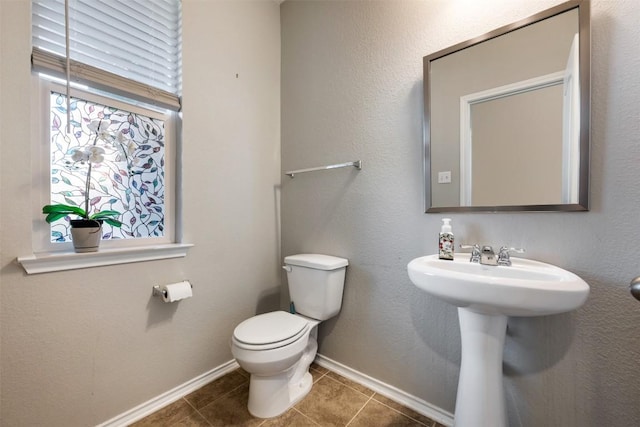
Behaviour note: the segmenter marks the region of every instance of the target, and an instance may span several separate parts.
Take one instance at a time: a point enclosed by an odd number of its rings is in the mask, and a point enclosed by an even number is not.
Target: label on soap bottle
[[[439,236],[439,258],[446,260],[454,260],[454,237],[452,233],[448,232],[441,232]]]

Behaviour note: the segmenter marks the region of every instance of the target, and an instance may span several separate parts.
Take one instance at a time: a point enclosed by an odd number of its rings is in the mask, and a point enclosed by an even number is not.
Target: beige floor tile
[[[325,375],[326,375],[326,370],[325,372],[319,371],[310,367],[309,371],[311,374],[312,375],[313,383],[317,382],[317,381]]]
[[[386,397],[376,393],[373,397],[373,399],[402,413],[413,419],[418,421],[423,424],[430,427],[434,425],[435,421],[428,417],[418,413]]]
[[[209,427],[212,425],[206,421],[200,414],[196,412],[188,417],[178,422],[170,425],[172,427]]]
[[[161,409],[137,422],[130,425],[132,427],[156,427],[171,426],[177,422],[188,417],[196,412],[192,406],[183,399],[181,399]]]
[[[310,365],[310,368],[322,374],[329,372],[329,370],[321,366],[314,362]]]
[[[200,414],[214,427],[218,426],[223,427],[241,426],[245,427],[257,426],[265,421],[262,419],[253,417],[248,411],[247,407],[249,388],[248,382],[235,390],[217,399],[212,403],[198,410]]]
[[[197,409],[199,409],[211,403],[217,399],[235,389],[244,383],[248,384],[248,379],[236,370],[228,374],[223,376],[184,397],[186,400]]]
[[[237,372],[241,374],[243,376],[248,379],[250,378],[250,373],[249,373],[242,368],[241,367],[237,369]]]
[[[278,417],[266,420],[260,427],[318,427],[318,424],[314,422],[302,414],[298,411],[296,409],[292,408],[284,414]]]
[[[334,372],[328,371],[327,376],[342,383],[343,384],[369,397],[373,396],[374,392],[366,387],[353,381],[339,375]]]
[[[365,395],[331,378],[325,376],[313,385],[310,393],[299,403],[296,405],[296,409],[309,418],[322,426],[345,426],[356,414],[364,405],[368,399]]]
[[[399,412],[372,399],[368,402],[364,408],[355,418],[352,422],[347,425],[350,427],[392,426],[397,427],[424,427],[424,425],[406,416]]]

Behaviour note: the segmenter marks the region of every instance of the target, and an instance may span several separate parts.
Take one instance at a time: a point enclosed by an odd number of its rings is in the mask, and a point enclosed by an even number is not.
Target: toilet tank
[[[285,268],[287,272],[288,287],[291,300],[294,304],[296,312],[308,317],[319,320],[326,320],[336,315],[341,309],[346,267],[348,263],[347,259],[321,254],[300,254],[285,257]]]

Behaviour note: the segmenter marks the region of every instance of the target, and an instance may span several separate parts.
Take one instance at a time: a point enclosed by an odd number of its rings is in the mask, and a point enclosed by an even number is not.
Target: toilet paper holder
[[[154,285],[152,289],[152,296],[159,297],[166,297],[166,290],[161,289],[161,286],[159,285]],[[189,280],[185,280],[187,283],[188,281],[190,285],[193,290],[193,285]]]

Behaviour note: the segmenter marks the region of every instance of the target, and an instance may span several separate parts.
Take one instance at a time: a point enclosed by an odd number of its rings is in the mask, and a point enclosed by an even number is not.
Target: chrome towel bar
[[[362,169],[362,161],[358,160],[356,161],[337,164],[318,167],[288,171],[284,173],[293,179],[295,174],[310,172],[314,171],[334,169],[339,168],[350,167],[352,166],[360,170]]]

